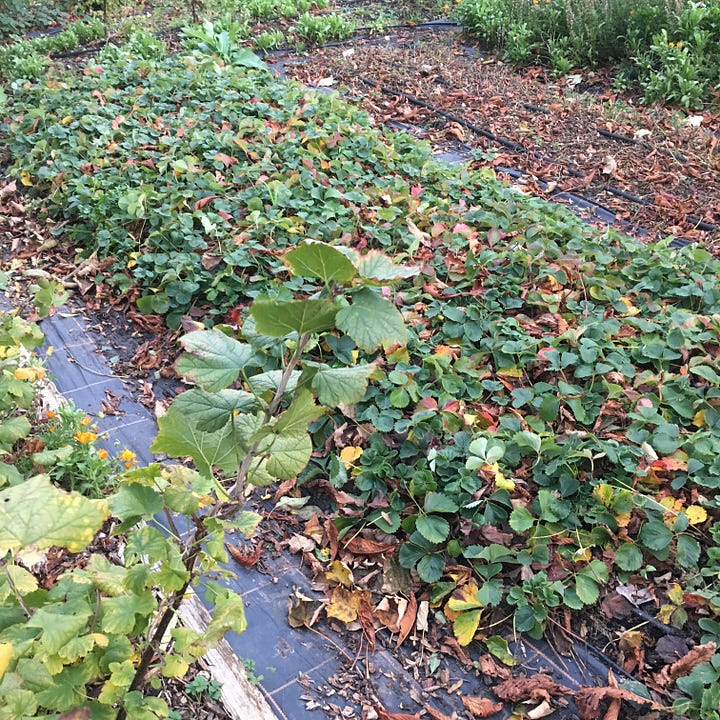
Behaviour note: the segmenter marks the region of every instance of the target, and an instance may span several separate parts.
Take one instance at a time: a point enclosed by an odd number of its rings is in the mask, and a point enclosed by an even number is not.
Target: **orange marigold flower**
[[[108,451],[102,448],[98,448],[96,452],[98,456],[102,459],[106,459],[110,456],[109,455]]]
[[[122,451],[119,456],[119,459],[124,462],[126,468],[129,469],[135,464],[137,464],[136,458],[136,454],[131,451],[126,449]]]
[[[94,442],[99,436],[95,433],[87,431],[80,431],[75,435],[75,439],[80,443],[84,444]]]
[[[85,416],[80,422],[81,426],[85,426],[89,425],[92,421],[90,417],[89,416]]]
[[[46,413],[47,420],[48,419],[56,418],[57,416],[57,412],[50,410]]]

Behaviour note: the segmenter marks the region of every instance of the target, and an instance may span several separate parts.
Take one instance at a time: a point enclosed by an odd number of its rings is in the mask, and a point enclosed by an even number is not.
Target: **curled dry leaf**
[[[409,598],[405,612],[400,619],[397,646],[398,647],[404,642],[414,627],[417,614],[417,601],[414,595],[411,594]]]
[[[708,662],[715,653],[718,645],[714,642],[710,642],[705,644],[694,647],[681,659],[662,669],[655,677],[656,683],[662,687],[668,687],[679,678],[687,675],[698,665],[704,662]]]
[[[558,683],[547,675],[538,674],[527,678],[511,678],[493,688],[493,692],[501,699],[512,702],[519,702],[529,700],[544,700],[550,702],[552,696],[568,697],[572,695],[572,691],[564,685]]]
[[[526,713],[527,720],[539,720],[555,712],[556,708],[544,699],[540,704]]]
[[[371,650],[375,649],[375,630],[373,610],[368,598],[368,594],[362,594],[358,609],[358,618],[361,624],[363,631],[365,637]]]
[[[395,713],[391,713],[380,706],[375,706],[374,708],[378,716],[378,720],[421,720],[419,714]]]
[[[225,545],[231,557],[240,565],[244,567],[253,567],[258,563],[262,550],[262,542],[258,542],[254,548],[250,548],[238,547],[227,544]]]
[[[499,663],[488,653],[478,657],[477,665],[479,672],[486,677],[496,677],[505,680],[509,679],[513,672],[507,667]]]
[[[396,545],[393,543],[378,542],[364,537],[354,537],[345,545],[345,549],[353,554],[362,555],[373,555],[387,553],[396,549]]]
[[[574,693],[575,704],[582,720],[597,720],[600,714],[600,705],[604,700],[615,701],[629,700],[644,705],[649,705],[656,710],[663,710],[662,706],[653,701],[636,694],[628,690],[616,687],[582,687]]]
[[[466,709],[476,718],[487,718],[501,711],[504,706],[502,702],[495,703],[490,699],[486,697],[474,696],[462,696],[461,700]]]
[[[424,708],[429,717],[433,720],[453,720],[453,718],[443,713],[435,708],[431,706],[426,704]]]
[[[325,603],[321,601],[308,597],[297,588],[295,588],[289,599],[288,623],[291,627],[296,628],[305,627],[310,628],[315,624],[322,609]]]

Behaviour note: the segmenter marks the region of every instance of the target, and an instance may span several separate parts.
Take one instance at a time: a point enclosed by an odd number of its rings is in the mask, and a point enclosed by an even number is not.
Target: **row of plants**
[[[105,34],[105,26],[99,18],[90,17],[73,22],[56,34],[43,35],[28,39],[20,39],[0,46],[0,77],[6,82],[39,78],[51,63],[50,54],[56,52],[65,52],[74,50],[78,47],[102,38]]]
[[[241,327],[239,342],[215,330],[189,335],[178,371],[201,387],[180,395],[161,424],[156,450],[192,458],[206,480],[213,466],[240,478],[234,488],[300,475],[300,484],[320,473],[366,513],[341,511],[335,523],[341,537],[370,528],[399,538],[399,562],[425,583],[430,601],[448,614],[461,644],[484,638],[505,619],[518,632],[540,637],[558,613],[592,609],[618,584],[630,583],[656,594],[661,620],[698,628],[702,642],[717,638],[720,515],[715,491],[720,481],[719,262],[701,248],[670,249],[667,242],[644,246],[611,230],[593,230],[564,210],[506,187],[487,171],[448,167],[433,161],[429,148],[401,134],[388,137],[342,99],[279,81],[219,24],[188,30],[184,50],[169,58],[154,39],[136,34],[127,48],[108,48],[78,76],[55,69],[41,81],[9,90],[2,112],[15,172],[41,210],[64,222],[61,231],[81,258],[94,253],[116,259],[109,276],[96,278],[176,326],[188,312]],[[716,686],[716,661],[678,682],[677,712],[708,719]],[[314,410],[304,390],[347,416]],[[471,577],[446,573],[458,561],[471,568]],[[303,431],[289,432],[296,402]],[[259,411],[271,427],[260,432],[252,419]],[[336,430],[345,422],[357,429],[348,439]],[[245,369],[257,367],[265,376],[259,385]],[[200,359],[213,369],[208,376],[194,370]],[[290,413],[284,421],[270,419],[277,410]],[[293,250],[307,236],[317,241]],[[285,390],[294,398],[286,411]]]
[[[1,0],[0,5],[0,41],[34,28],[47,26],[63,20],[67,15],[69,8],[67,2],[47,2],[43,3],[32,0]]]
[[[679,0],[646,0],[631,3],[621,0],[462,0],[455,12],[466,31],[493,47],[499,47],[509,62],[520,64],[547,62],[559,74],[568,74],[573,68],[591,66],[609,61],[618,64],[618,86],[635,86],[640,90],[646,103],[666,102],[696,109],[711,100],[720,83],[720,72],[716,61],[720,48],[720,9],[716,3]]]

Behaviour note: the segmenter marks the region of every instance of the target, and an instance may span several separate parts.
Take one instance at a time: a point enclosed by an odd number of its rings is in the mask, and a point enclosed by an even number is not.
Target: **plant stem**
[[[299,337],[296,349],[284,370],[279,381],[275,394],[265,410],[261,426],[266,426],[279,407],[285,393],[293,371],[297,365],[310,338],[310,333],[304,333]],[[249,470],[258,450],[261,440],[256,440],[249,448],[237,472],[236,479],[232,494],[237,499],[241,498],[246,485]]]
[[[156,653],[156,649],[162,641],[172,620],[176,614],[185,597],[187,590],[194,578],[195,566],[202,547],[202,542],[207,534],[207,530],[201,517],[197,516],[193,518],[195,525],[195,532],[191,543],[187,545],[188,550],[183,563],[189,574],[188,578],[183,587],[173,593],[169,605],[163,612],[158,623],[142,653],[134,678],[128,689],[128,693],[142,689],[146,683],[146,677]],[[117,720],[126,720],[127,713],[124,707],[118,711]]]

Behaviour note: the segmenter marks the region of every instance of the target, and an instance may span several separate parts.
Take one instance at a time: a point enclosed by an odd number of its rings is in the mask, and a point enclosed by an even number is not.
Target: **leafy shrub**
[[[341,15],[331,13],[316,15],[305,11],[297,20],[294,31],[298,38],[312,44],[318,45],[335,40],[341,40],[351,36],[354,30],[354,24]]]

